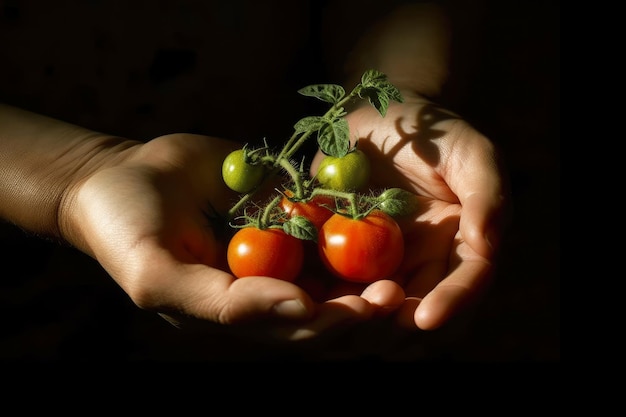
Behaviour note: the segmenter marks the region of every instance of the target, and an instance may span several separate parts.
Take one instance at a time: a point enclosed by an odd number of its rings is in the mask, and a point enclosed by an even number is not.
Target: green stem
[[[230,208],[230,209],[227,214],[229,216],[227,217],[229,221],[232,220],[239,210],[241,208],[245,205],[246,202],[250,200],[254,193],[250,192],[242,196],[238,202]]]
[[[278,160],[285,158],[290,158],[316,130],[310,130],[303,133],[297,141],[292,145],[297,136],[296,132],[291,136],[287,143],[283,148],[277,159]],[[362,86],[359,84],[354,88],[352,92],[336,103],[322,116],[322,119],[335,118],[344,112],[344,105],[355,97],[356,97]]]
[[[276,159],[275,163],[277,163],[284,158],[286,153],[290,148],[292,144],[296,139],[298,135],[295,131],[288,140],[281,150],[281,151]],[[311,130],[306,132],[301,136],[306,136],[306,137],[310,136],[313,131]]]
[[[268,155],[262,158],[273,166],[276,167],[280,166],[286,169],[294,179],[297,190],[297,195],[302,195],[302,184],[298,175],[294,175],[286,166],[292,167],[288,161],[316,130],[308,130],[301,135],[297,141],[298,133],[293,133],[279,154],[275,159]],[[362,84],[358,84],[351,92],[332,106],[322,117],[324,119],[337,117],[344,112],[344,105],[357,96],[362,88]],[[240,200],[228,211],[228,216],[229,220],[233,218],[239,210],[256,192],[261,187],[257,187],[252,191],[242,196]],[[279,172],[279,169],[272,169],[263,182],[263,184]],[[354,194],[349,199],[351,207],[354,207]]]
[[[274,168],[270,171],[263,180],[261,184],[251,191],[245,194],[240,198],[238,202],[231,207],[228,212],[228,220],[230,221],[247,202],[255,195],[257,191],[265,186],[265,184],[279,172],[279,169]],[[274,158],[269,158],[272,160]]]
[[[259,224],[259,228],[264,229],[271,225],[270,221],[271,219],[271,213],[273,209],[277,206],[283,196],[278,195],[266,206],[261,216]]]
[[[298,170],[290,163],[288,159],[282,158],[279,161],[282,168],[289,174],[293,181],[296,187],[295,196],[300,199],[304,197],[304,191],[303,187],[302,178]]]
[[[330,197],[343,199],[349,201],[349,216],[355,219],[359,217],[360,213],[359,212],[355,193],[343,192],[341,191],[323,188],[316,188],[311,192],[311,197],[318,195],[330,196]]]

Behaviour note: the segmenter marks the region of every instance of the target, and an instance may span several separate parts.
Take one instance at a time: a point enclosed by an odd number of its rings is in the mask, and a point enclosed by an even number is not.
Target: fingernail
[[[286,318],[295,319],[303,318],[308,316],[308,311],[301,301],[296,299],[283,301],[278,303],[273,306],[273,310],[276,315]]]

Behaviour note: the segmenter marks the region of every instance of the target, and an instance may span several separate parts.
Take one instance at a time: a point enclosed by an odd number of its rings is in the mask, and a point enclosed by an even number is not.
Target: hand
[[[405,103],[392,103],[384,119],[372,106],[362,107],[350,113],[347,117],[354,140],[358,138],[358,145],[370,158],[372,167],[371,188],[399,187],[419,195],[420,209],[411,218],[399,219],[405,234],[406,255],[396,281],[402,285],[407,297],[395,317],[404,326],[428,330],[440,327],[467,305],[478,298],[491,278],[495,254],[506,218],[506,182],[493,144],[459,117],[417,96],[404,94]],[[316,171],[322,156],[319,152],[312,163],[312,172]]]
[[[221,165],[225,155],[242,144],[204,136],[185,134],[174,134],[160,137],[136,146],[67,192],[61,213],[63,236],[79,248],[95,257],[139,308],[157,312],[177,326],[195,328],[217,323],[259,337],[275,340],[295,340],[312,338],[345,322],[366,320],[380,311],[396,308],[402,304],[405,295],[398,285],[390,281],[374,285],[363,296],[347,295],[331,299],[323,295],[318,304],[299,286],[269,277],[247,277],[236,280],[228,271],[224,256],[227,239],[209,218],[228,210],[237,197],[224,186],[221,175]]]

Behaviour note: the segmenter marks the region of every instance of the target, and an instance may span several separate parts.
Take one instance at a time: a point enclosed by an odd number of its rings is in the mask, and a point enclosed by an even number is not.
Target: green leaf
[[[419,207],[418,196],[408,191],[398,188],[391,188],[384,191],[378,198],[378,207],[386,213],[394,217],[404,216],[414,214]]]
[[[302,133],[310,131],[316,131],[320,129],[324,125],[324,121],[322,117],[318,116],[308,116],[310,117],[305,117],[301,119],[294,125],[294,129],[296,134]]]
[[[296,216],[289,218],[289,220],[283,224],[283,230],[288,234],[302,240],[308,240],[317,241],[317,229],[313,223],[310,220],[303,216]]]
[[[372,105],[376,108],[383,117],[385,116],[390,102],[392,100],[400,103],[404,101],[400,92],[393,84],[389,82],[387,76],[382,72],[375,70],[366,70],[362,76],[361,83],[362,86],[359,92],[359,96],[362,98],[367,98]]]
[[[297,92],[305,96],[314,97],[326,102],[333,104],[335,104],[341,100],[346,94],[344,89],[342,86],[333,84],[319,84],[315,85],[311,85],[301,88]]]
[[[385,117],[389,104],[389,97],[385,91],[378,88],[366,88],[361,91],[360,96],[363,98],[367,98],[371,105],[375,107],[381,115],[383,117]]]
[[[405,101],[404,100],[400,92],[394,85],[390,83],[386,83],[383,89],[387,95],[389,99],[395,101],[399,103],[403,103]]]
[[[337,118],[325,124],[318,132],[318,145],[322,152],[328,155],[339,157],[346,155],[349,150],[349,127],[347,121],[343,118]]]
[[[377,70],[371,69],[365,71],[361,78],[361,83],[365,88],[372,87],[378,87],[382,83],[387,81],[387,76],[383,73]]]

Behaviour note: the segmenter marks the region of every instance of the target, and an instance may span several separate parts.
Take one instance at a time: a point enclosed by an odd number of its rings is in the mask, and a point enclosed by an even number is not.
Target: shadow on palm
[[[412,215],[397,219],[404,233],[406,257],[396,279],[413,296],[422,297],[442,279],[448,271],[454,247],[459,243],[455,238],[458,232],[461,207],[438,171],[442,162],[442,142],[450,135],[451,122],[460,119],[456,115],[434,104],[405,104],[392,106],[384,119],[367,107],[360,109],[364,114],[355,114],[350,118],[351,130],[359,135],[358,145],[369,157],[372,163],[371,187],[375,189],[398,187],[408,190],[418,195],[419,209]]]
[[[461,205],[437,171],[442,161],[442,143],[449,133],[450,121],[457,120],[458,116],[433,104],[402,104],[390,108],[385,118],[381,119],[379,114],[372,108],[361,108],[348,116],[351,131],[358,136],[358,145],[370,158],[372,169],[370,189],[374,190],[392,187],[400,187],[418,195],[419,207],[415,213],[398,219],[405,238],[405,258],[396,275],[389,278],[402,286],[407,296],[422,298],[440,282],[461,259],[454,253],[461,241],[458,236]],[[319,263],[317,269],[312,263],[300,283],[318,301],[329,300],[348,294],[360,295],[368,285],[350,283],[331,277]]]

